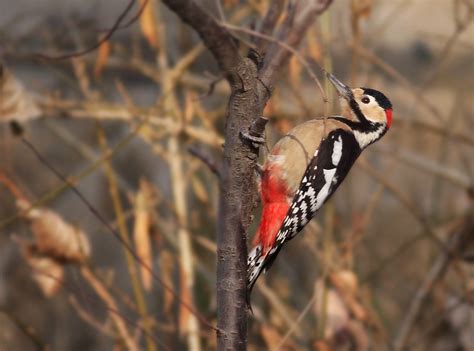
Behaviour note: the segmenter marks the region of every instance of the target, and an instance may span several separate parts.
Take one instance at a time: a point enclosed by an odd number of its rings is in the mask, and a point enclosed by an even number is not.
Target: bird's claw
[[[268,119],[262,116],[253,122],[249,129],[245,131],[241,130],[240,135],[243,139],[247,141],[256,149],[265,144],[265,135],[264,137],[265,126],[268,121]]]
[[[250,132],[246,131],[241,131],[240,134],[242,138],[251,143],[254,148],[258,148],[260,146],[265,144],[265,138],[261,136],[255,136],[250,134]]]

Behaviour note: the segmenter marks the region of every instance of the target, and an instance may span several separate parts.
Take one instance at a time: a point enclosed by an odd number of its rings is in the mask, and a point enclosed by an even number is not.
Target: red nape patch
[[[388,109],[384,112],[386,112],[387,124],[388,128],[390,128],[392,123],[392,109]]]

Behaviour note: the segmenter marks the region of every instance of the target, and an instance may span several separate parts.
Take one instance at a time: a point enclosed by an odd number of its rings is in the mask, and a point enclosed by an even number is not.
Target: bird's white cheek
[[[366,116],[367,119],[373,122],[380,123],[384,123],[386,122],[386,118],[385,111],[377,105],[371,104],[367,105],[366,105],[361,108],[362,113]]]

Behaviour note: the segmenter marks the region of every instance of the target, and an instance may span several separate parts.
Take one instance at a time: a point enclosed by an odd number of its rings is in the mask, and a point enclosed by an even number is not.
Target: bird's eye
[[[362,103],[367,104],[370,102],[370,99],[366,96],[361,99]]]

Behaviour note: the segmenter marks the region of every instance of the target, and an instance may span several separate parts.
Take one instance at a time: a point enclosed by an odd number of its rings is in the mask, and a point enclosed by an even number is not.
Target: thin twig
[[[316,84],[321,93],[324,102],[327,103],[328,101],[327,97],[323,88],[319,80],[314,72],[311,67],[308,61],[300,54],[298,50],[284,42],[278,39],[273,37],[247,28],[234,25],[227,23],[221,23],[222,26],[226,27],[231,30],[239,31],[253,36],[258,37],[277,44],[287,51],[295,56],[301,64],[306,70],[311,78]],[[318,64],[319,69],[324,73],[327,72]]]
[[[200,149],[196,147],[190,146],[192,147],[188,147],[188,152],[203,162],[212,173],[219,177],[221,172],[220,170],[221,166],[217,165],[216,161],[207,154],[206,154]]]
[[[261,23],[259,30],[260,34],[271,36],[282,13],[284,9],[285,5],[285,0],[274,0],[269,2],[267,11]],[[254,43],[257,49],[264,55],[269,42],[268,40],[261,40],[265,38],[255,36],[255,40]]]
[[[181,305],[187,309],[200,320],[202,324],[213,330],[217,330],[218,329],[206,320],[192,307],[181,299],[171,287],[164,283],[164,281],[153,271],[151,267],[138,256],[133,248],[125,241],[121,237],[111,226],[107,220],[102,215],[79,190],[76,186],[54,167],[27,139],[22,138],[22,141],[41,162],[45,166],[60,179],[64,182],[65,188],[69,188],[80,198],[82,202],[88,209],[119,241],[131,254],[137,262],[141,264],[153,277],[156,282],[161,285],[164,289],[170,293],[179,301]]]
[[[76,176],[74,177],[70,177],[67,182],[48,192],[35,202],[32,205],[29,209],[24,212],[27,213],[33,209],[39,207],[58,196],[61,193],[70,187],[70,184],[74,185],[82,179],[93,172],[102,165],[103,161],[112,157],[125,147],[138,133],[140,129],[149,119],[144,118],[130,133],[117,143],[117,145],[107,153],[103,154],[94,162]],[[0,229],[4,228],[5,226],[18,219],[23,213],[18,213],[10,217],[0,220]]]
[[[118,25],[116,29],[116,30],[123,29],[127,28],[136,22],[141,16],[145,9],[147,5],[149,0],[145,0],[141,1],[140,7],[136,14],[128,21],[126,23]],[[104,32],[108,32],[112,29],[110,28],[106,29],[100,31]]]
[[[89,53],[95,50],[108,41],[120,26],[120,25],[127,15],[131,10],[136,0],[130,0],[124,10],[118,17],[110,29],[97,43],[86,49],[78,51],[72,53],[55,55],[49,55],[41,53],[37,53],[36,56],[41,59],[52,60],[63,60],[84,55]]]
[[[128,247],[132,247],[130,236],[124,214],[114,170],[110,161],[108,160],[104,162],[105,172],[108,182],[110,195],[112,200],[113,206],[117,220],[120,235],[123,242],[126,242]],[[140,316],[144,321],[144,327],[148,335],[150,330],[150,325],[147,321],[147,306],[142,285],[138,277],[138,274],[134,259],[131,253],[124,247],[124,252],[136,302]],[[99,142],[104,152],[109,151],[104,131],[100,125],[98,127],[98,136]],[[155,351],[156,347],[150,337],[147,337],[147,351]],[[143,262],[145,260],[137,254]]]
[[[71,295],[69,298],[69,302],[76,312],[81,319],[90,325],[95,329],[101,333],[110,337],[115,337],[115,334],[111,328],[109,324],[109,320],[102,322],[96,319],[96,317],[88,311],[83,308],[78,301],[75,296]]]
[[[391,182],[382,174],[369,164],[366,159],[363,157],[358,161],[357,165],[365,171],[378,182],[384,185],[388,191],[390,191],[394,196],[417,220],[424,229],[429,237],[442,251],[447,250],[444,244],[437,234],[431,223],[425,215],[413,201],[402,191]]]
[[[474,17],[474,8],[470,7],[466,3],[467,11],[468,13],[464,19],[461,18],[460,11],[460,3],[463,3],[463,1],[455,1],[453,9],[454,13],[455,29],[452,35],[448,39],[438,55],[437,56],[437,61],[434,67],[427,71],[428,73],[425,78],[419,86],[419,90],[422,91],[426,87],[432,83],[440,71],[443,64],[449,56],[455,46],[455,44],[471,23],[471,22]]]
[[[162,0],[164,4],[177,14],[179,15],[182,21],[190,25],[200,36],[205,45],[213,54],[222,71],[229,71],[237,64],[240,59],[240,55],[238,51],[238,47],[237,40],[224,28],[199,5],[195,1],[189,0]]]
[[[304,318],[311,309],[311,308],[314,304],[315,303],[317,298],[317,294],[315,292],[303,309],[294,323],[285,334],[278,344],[275,348],[274,351],[282,350],[281,349],[285,343],[296,330],[300,325],[299,325]]]
[[[444,120],[442,114],[437,107],[432,104],[425,95],[412,85],[410,81],[389,64],[373,53],[361,46],[357,45],[357,46],[353,43],[349,43],[348,46],[353,49],[358,54],[365,59],[373,63],[384,71],[390,76],[396,80],[406,88],[413,93],[414,101],[417,101],[426,107],[432,114],[435,117],[440,121]]]
[[[100,280],[96,278],[92,272],[87,268],[83,267],[81,270],[82,275],[84,278],[93,288],[102,301],[106,304],[109,310],[113,310],[118,311],[118,306],[114,299],[109,293]],[[139,347],[130,334],[122,318],[117,315],[113,313],[110,313],[110,317],[116,327],[119,334],[127,347],[129,351],[140,351]]]
[[[388,145],[386,144],[375,149],[375,152],[379,153],[379,152],[387,157],[391,157],[422,171],[431,174],[436,175],[456,186],[463,188],[467,188],[472,185],[472,181],[469,176],[455,169],[447,167],[446,164],[439,164],[418,154],[416,154],[410,151],[394,145]]]
[[[0,184],[2,184],[9,189],[10,192],[14,195],[15,199],[26,199],[25,195],[23,193],[13,181],[1,170],[0,171]]]
[[[108,303],[102,298],[102,294],[111,298],[115,303],[115,300],[112,293],[108,291],[106,284],[89,266],[83,265],[81,267],[81,273],[85,279],[93,288],[97,293],[96,288],[100,290],[101,294],[98,293],[100,300],[87,294],[81,294],[80,298],[96,306],[103,305],[98,303],[103,301],[104,305],[103,306],[110,315],[114,315],[118,319],[120,319],[127,324],[140,330],[144,334],[151,338],[165,350],[171,350],[164,342],[160,340],[154,335],[144,330],[140,323],[132,319],[118,309],[118,305],[115,307]],[[35,273],[43,275],[51,279],[56,281],[73,296],[73,294],[77,293],[78,287],[61,280],[45,271],[46,270],[35,270]],[[85,278],[83,272],[86,271],[86,276],[91,276],[92,280]]]
[[[426,299],[433,289],[436,283],[441,280],[453,258],[459,255],[459,250],[468,247],[468,242],[473,240],[472,234],[474,231],[474,215],[470,209],[463,227],[459,229],[447,240],[446,245],[449,250],[440,254],[427,274],[425,278],[412,300],[399,329],[396,337],[394,341],[394,351],[399,351],[403,350],[413,326],[419,315]]]
[[[36,351],[51,351],[50,347],[38,336],[36,330],[32,326],[25,323],[12,313],[7,310],[5,307],[0,308],[0,313],[5,315],[33,344]]]
[[[268,301],[271,305],[273,309],[283,320],[287,326],[287,327],[291,328],[297,323],[293,317],[291,312],[287,306],[281,300],[275,290],[265,284],[264,280],[259,280],[256,285],[258,289],[261,293]],[[298,337],[303,336],[302,331],[296,328],[293,333]]]
[[[195,276],[192,244],[188,226],[188,209],[186,201],[186,183],[184,177],[184,161],[183,156],[179,142],[179,134],[174,134],[168,140],[166,149],[169,154],[174,156],[168,158],[172,181],[171,185],[174,203],[174,209],[176,216],[178,227],[178,242],[180,269],[180,277],[182,284],[182,292],[181,299],[191,306],[194,306],[194,292]],[[163,100],[165,110],[172,111],[173,119],[179,121],[182,126],[188,124],[184,119],[184,114],[181,110],[174,89],[175,85],[180,75],[175,74],[176,70],[170,69],[169,60],[164,51],[159,51],[158,58],[159,67],[162,72],[161,77],[161,84],[164,90],[171,92]],[[188,350],[193,351],[201,351],[200,330],[196,316],[192,315],[181,315],[182,321],[184,328],[179,328],[186,333]],[[186,67],[196,60],[202,48],[197,47],[195,55],[188,55],[187,61],[181,60],[182,67]],[[166,32],[164,27],[160,32],[160,42],[166,43]],[[179,72],[185,69],[178,69]]]

